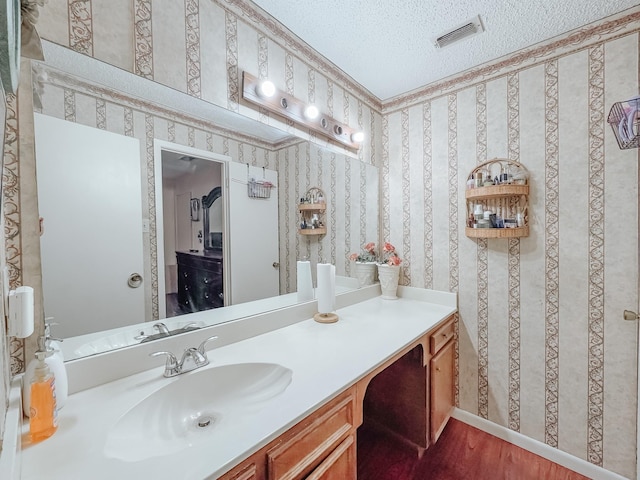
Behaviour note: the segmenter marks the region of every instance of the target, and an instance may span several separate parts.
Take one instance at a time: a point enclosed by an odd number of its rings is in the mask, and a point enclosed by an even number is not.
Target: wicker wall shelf
[[[298,206],[298,210],[302,212],[304,211],[308,211],[323,212],[326,210],[326,203],[319,203],[315,204],[299,204]]]
[[[484,200],[493,198],[514,196],[529,195],[529,185],[493,185],[495,186],[490,186],[470,189],[466,190],[466,198],[469,200]]]
[[[304,235],[325,235],[327,231],[326,227],[318,227],[320,228],[309,229],[311,228],[304,229],[300,229],[298,230],[299,234]]]
[[[305,197],[300,200],[305,202],[298,205],[298,210],[300,213],[300,222],[298,232],[301,235],[325,235],[327,231],[324,217],[326,210],[326,206],[324,192],[320,189],[316,187],[312,187],[307,191]],[[307,228],[302,228],[303,224]]]
[[[465,197],[467,201],[467,226],[464,233],[470,238],[516,238],[529,236],[528,215],[528,197],[530,190],[527,183],[529,176],[528,170],[521,164],[512,160],[496,158],[483,163],[474,168],[468,176]],[[515,228],[473,228],[475,205],[481,205],[484,211],[489,210],[502,219],[519,226]],[[483,183],[476,186],[479,177],[483,178]],[[493,184],[496,179],[501,183]]]
[[[487,229],[483,228],[477,229],[479,228],[466,227],[466,235],[470,238],[512,238],[525,237],[529,236],[529,226],[513,228],[489,228]]]

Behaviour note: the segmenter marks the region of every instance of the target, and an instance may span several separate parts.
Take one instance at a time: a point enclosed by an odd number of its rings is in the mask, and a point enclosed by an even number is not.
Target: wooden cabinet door
[[[436,442],[445,426],[451,414],[454,404],[454,383],[455,379],[454,364],[454,341],[451,341],[446,345],[431,359],[430,366],[431,383],[430,388],[430,435],[432,444]]]
[[[264,472],[257,468],[256,464],[253,459],[249,459],[233,469],[218,479],[221,480],[264,480]]]
[[[274,447],[267,450],[267,477],[271,480],[298,480],[305,478],[318,468],[354,431],[355,394],[351,389],[330,402],[281,437]]]
[[[352,434],[343,441],[305,480],[356,480],[357,474],[356,447],[355,434]]]

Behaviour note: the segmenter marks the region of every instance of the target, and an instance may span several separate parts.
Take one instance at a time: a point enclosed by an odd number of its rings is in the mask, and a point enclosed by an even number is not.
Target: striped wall
[[[8,403],[8,395],[10,384],[10,377],[9,344],[5,327],[3,323],[0,326],[0,439],[2,439],[4,434],[5,420]],[[7,124],[6,120],[7,102],[0,81],[0,115],[6,128]],[[0,254],[0,272],[3,269],[6,261],[4,254]],[[4,300],[0,302],[0,318],[5,318],[4,305]],[[4,252],[4,235],[0,240],[0,252]],[[0,227],[4,228],[4,222],[0,218]],[[0,284],[5,282],[1,279]],[[2,144],[4,148],[4,137]]]
[[[455,291],[459,294],[458,402],[463,409],[627,477],[635,476],[637,385],[637,323],[622,321],[622,310],[638,308],[638,153],[634,150],[620,151],[606,119],[611,103],[638,95],[640,18],[638,11],[585,28],[540,46],[386,103],[383,120],[382,211],[385,236],[405,250],[405,284]],[[469,239],[464,234],[466,212],[465,181],[475,165],[493,157],[511,158],[524,164],[531,171],[529,207],[530,237],[519,239]]]
[[[409,93],[383,104],[247,0],[111,0],[49,0],[40,18],[39,31],[44,38],[210,102],[289,131],[296,127],[242,104],[237,85],[241,69],[274,80],[277,85],[300,98],[314,101],[336,118],[364,128],[370,139],[358,155],[365,164],[379,166],[381,237],[394,243],[405,259],[405,284],[459,292],[460,308],[457,397],[461,408],[628,477],[635,476],[635,458],[637,325],[620,321],[622,308],[637,309],[638,275],[637,151],[619,151],[604,118],[612,102],[638,94],[639,16],[637,9]],[[298,144],[269,155],[294,195],[316,182],[336,195],[329,207],[334,222],[339,209],[349,216],[349,225],[330,224],[330,233],[318,244],[307,245],[289,231],[282,240],[292,250],[339,262],[343,244],[355,245],[371,235],[368,226],[350,224],[370,214],[368,170],[323,153],[322,169],[291,163],[305,148]],[[481,161],[497,156],[518,159],[531,171],[530,236],[519,240],[472,240],[464,237],[464,185],[468,172]],[[4,176],[7,257],[13,285],[21,284],[26,258],[22,258],[32,221],[20,223],[29,191],[21,191],[21,171],[29,154],[28,135],[18,134],[18,104],[9,101]],[[126,134],[160,132],[190,139],[188,122],[171,122],[122,108]],[[108,103],[95,103],[96,126],[110,125]],[[12,371],[20,371],[23,355],[21,342],[11,342]],[[288,265],[282,279],[290,287],[295,280]],[[236,141],[222,139],[222,149],[234,150]],[[303,132],[295,132],[318,145],[323,141]],[[309,146],[311,166],[321,154]],[[31,112],[31,106],[21,98],[20,111]],[[253,158],[253,150],[242,149],[243,158]]]
[[[311,261],[313,276],[315,280],[315,264],[319,262],[335,264],[337,275],[352,276],[351,263],[347,258],[349,253],[360,251],[362,245],[370,241],[376,242],[379,235],[379,195],[378,168],[341,154],[326,150],[306,141],[278,150],[277,157],[280,184],[279,207],[280,216],[289,220],[280,222],[280,279],[281,291],[291,292],[296,290],[296,260],[307,258]],[[310,187],[318,187],[324,191],[326,203],[324,221],[327,226],[327,234],[319,237],[298,235],[297,230],[300,220],[296,207],[300,199]]]

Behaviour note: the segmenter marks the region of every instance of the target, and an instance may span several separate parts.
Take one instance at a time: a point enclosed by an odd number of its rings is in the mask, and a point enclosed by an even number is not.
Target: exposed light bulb
[[[360,131],[359,131],[352,134],[351,135],[351,141],[355,143],[360,143],[364,141],[365,136],[364,132]]]
[[[264,98],[268,98],[272,97],[275,93],[276,89],[274,84],[270,81],[269,80],[265,80],[260,83],[258,87],[258,95]]]
[[[319,114],[319,112],[318,108],[314,105],[310,105],[305,108],[304,112],[304,116],[309,120],[313,120],[317,118]]]

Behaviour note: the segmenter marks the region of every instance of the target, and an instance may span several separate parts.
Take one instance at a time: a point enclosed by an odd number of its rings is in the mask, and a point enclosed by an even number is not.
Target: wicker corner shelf
[[[512,160],[495,158],[476,166],[468,176],[467,183],[470,184],[472,179],[476,179],[479,172],[484,172],[483,177],[488,174],[488,179],[493,178],[493,174],[497,168],[499,173],[512,168],[518,171],[518,175],[511,178],[504,178],[510,183],[506,183],[468,188],[465,192],[465,197],[467,201],[467,226],[464,233],[470,238],[516,238],[529,236],[528,215],[528,197],[530,189],[527,183],[529,176],[528,170],[521,164]],[[523,216],[524,224],[516,228],[474,228],[470,225],[473,218],[475,204],[481,204],[484,210],[490,210],[504,219],[515,219],[518,213]]]

